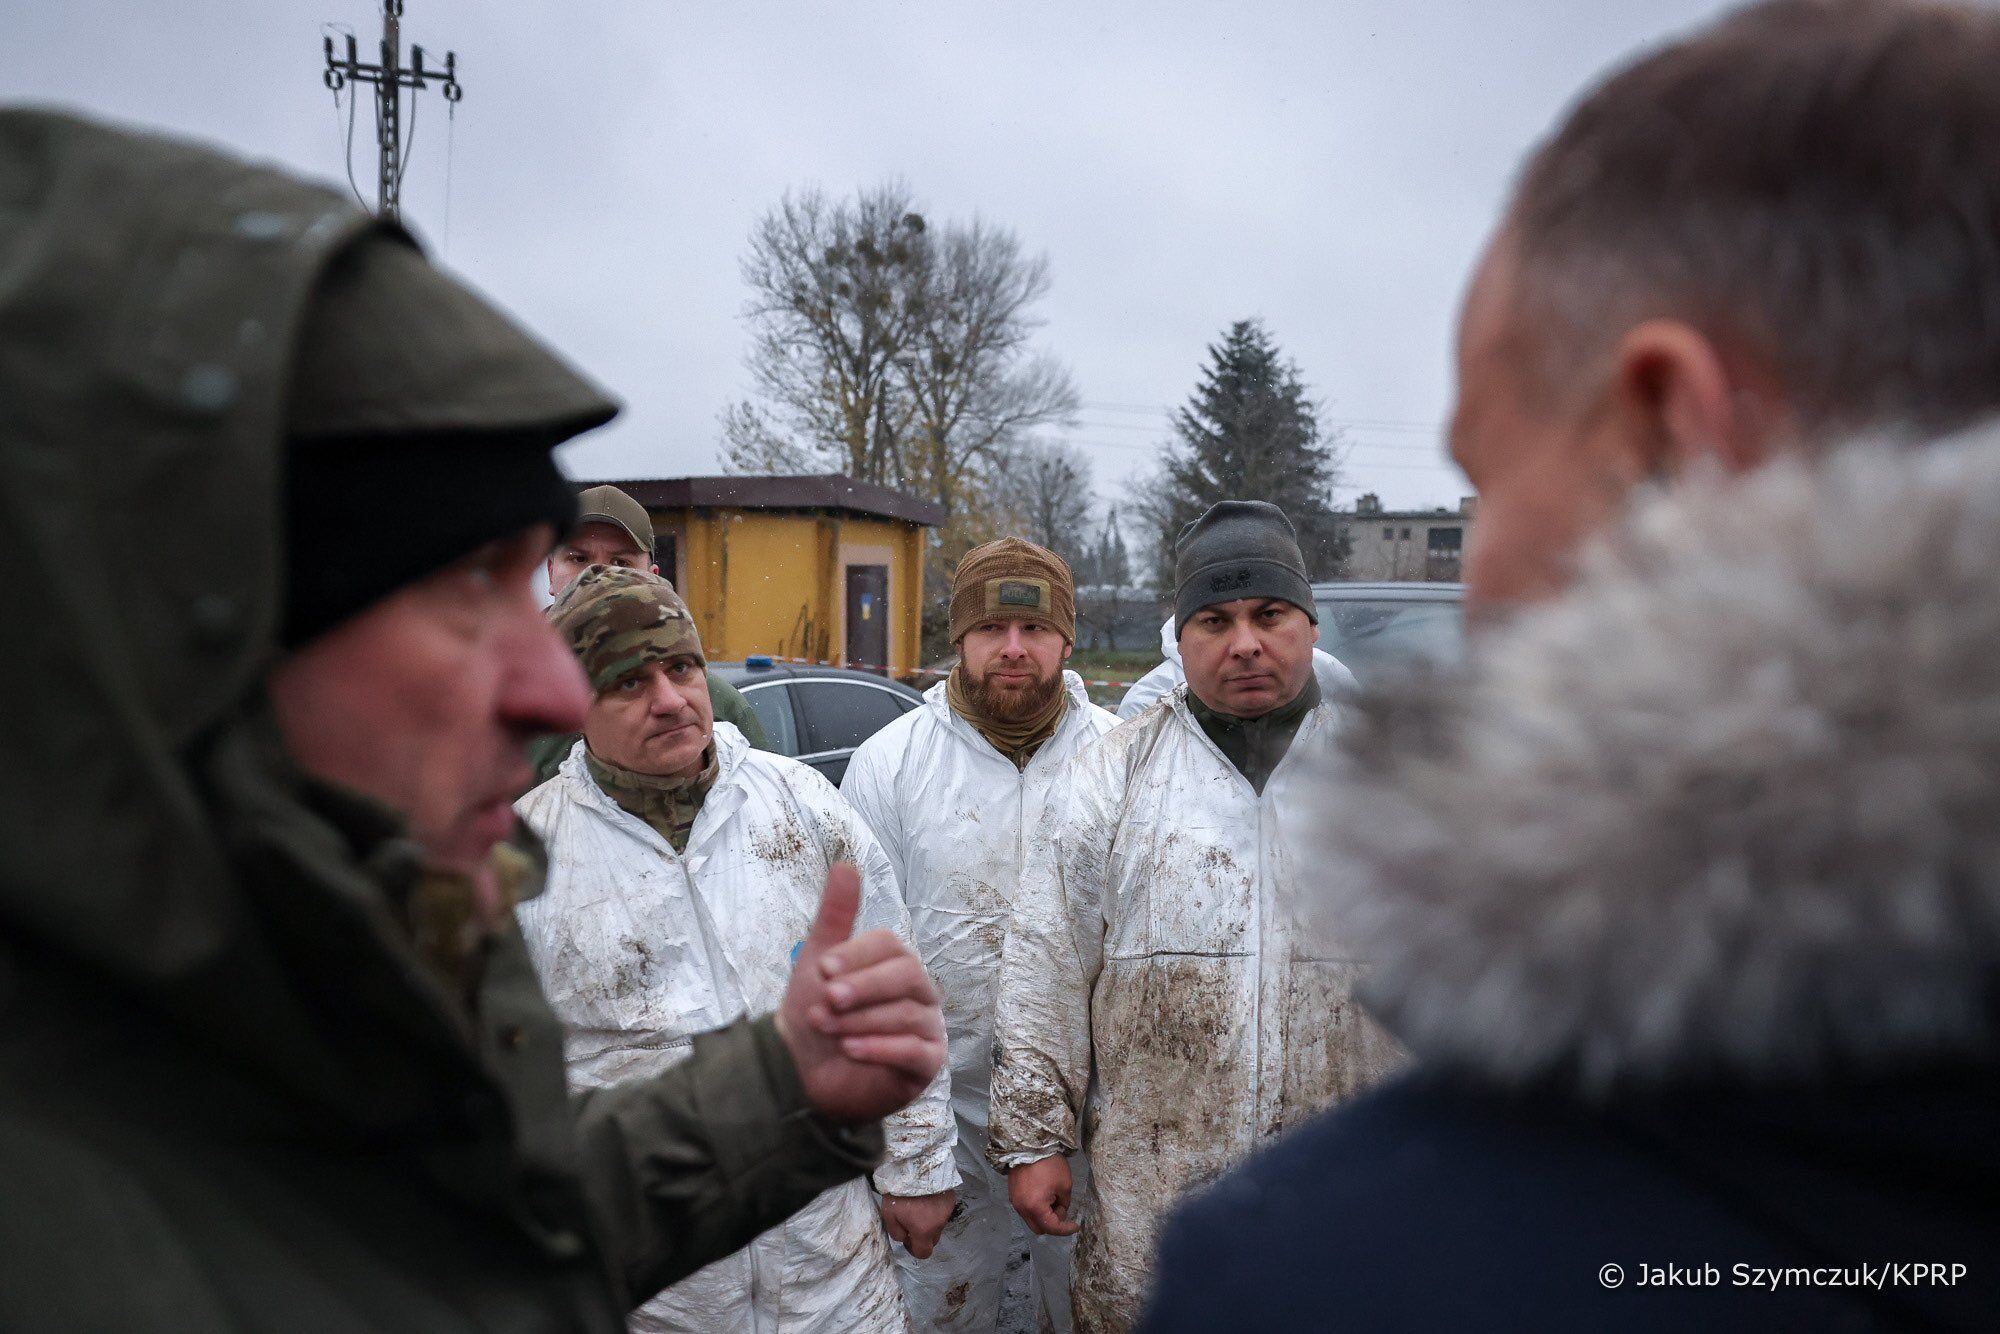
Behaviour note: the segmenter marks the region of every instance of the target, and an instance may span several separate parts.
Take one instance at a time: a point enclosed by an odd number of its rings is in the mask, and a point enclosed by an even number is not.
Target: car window
[[[901,714],[896,693],[866,684],[824,680],[793,682],[804,715],[809,753],[856,747]]]
[[[775,753],[787,756],[797,756],[800,752],[799,738],[789,688],[781,682],[744,687],[740,691],[765,733],[768,746]]]
[[[1443,665],[1455,663],[1463,654],[1463,612],[1458,603],[1439,601],[1365,600],[1329,600],[1316,603],[1320,618],[1319,647],[1343,662],[1363,684],[1419,659]]]

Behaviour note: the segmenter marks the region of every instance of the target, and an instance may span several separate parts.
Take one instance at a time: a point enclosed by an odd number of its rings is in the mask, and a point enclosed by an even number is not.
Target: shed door
[[[846,567],[846,658],[848,665],[887,673],[889,612],[887,602],[888,567],[879,565],[854,565]]]

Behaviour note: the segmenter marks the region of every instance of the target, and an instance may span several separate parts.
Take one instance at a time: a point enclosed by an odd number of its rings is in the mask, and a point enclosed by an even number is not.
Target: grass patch
[[[1081,672],[1086,665],[1094,670],[1101,669],[1106,673],[1130,672],[1132,680],[1144,674],[1162,661],[1157,646],[1142,650],[1090,650],[1080,649],[1073,652],[1069,665]]]
[[[1148,650],[1076,650],[1067,665],[1086,681],[1086,691],[1093,702],[1114,710],[1128,686],[1150,672],[1162,660],[1156,648]],[[1105,681],[1114,683],[1110,685],[1094,684]]]

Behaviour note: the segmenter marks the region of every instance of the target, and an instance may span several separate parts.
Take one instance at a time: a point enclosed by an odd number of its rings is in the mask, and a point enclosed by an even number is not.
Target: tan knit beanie
[[[1040,624],[1059,632],[1067,643],[1075,643],[1075,599],[1073,577],[1067,563],[1054,552],[1019,538],[1007,537],[975,547],[961,559],[954,572],[949,621],[949,640],[956,645],[973,627],[988,620],[1019,620]]]

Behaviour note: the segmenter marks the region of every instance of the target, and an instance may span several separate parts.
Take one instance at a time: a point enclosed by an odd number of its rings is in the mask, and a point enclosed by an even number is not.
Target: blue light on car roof
[[[747,669],[769,669],[774,665],[771,657],[764,655],[750,655],[745,658],[744,664]]]

